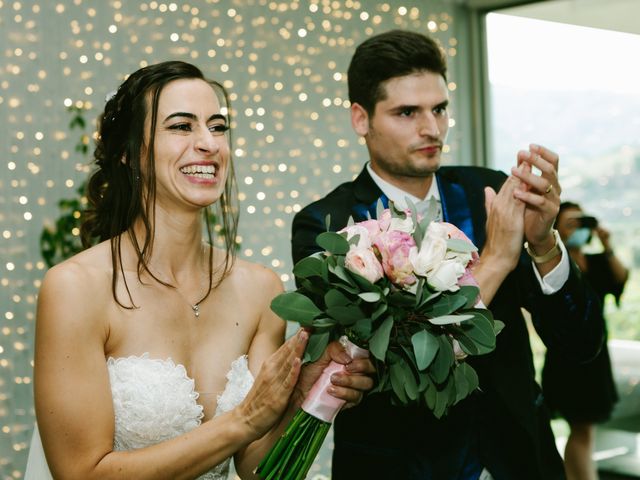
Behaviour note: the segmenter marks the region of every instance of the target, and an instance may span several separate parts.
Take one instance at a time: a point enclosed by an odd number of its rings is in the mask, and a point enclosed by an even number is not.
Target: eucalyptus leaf
[[[371,319],[374,321],[376,320],[386,312],[389,306],[385,303],[380,303],[371,315]]]
[[[427,368],[434,359],[439,349],[439,343],[436,337],[426,330],[421,330],[413,335],[411,338],[413,349],[415,356],[418,369],[423,370]]]
[[[347,240],[341,235],[337,233],[333,232],[323,232],[317,236],[316,241],[317,244],[326,251],[332,254],[337,255],[343,255],[347,253],[349,249],[349,244]]]
[[[441,384],[445,382],[450,373],[451,367],[454,363],[455,358],[452,345],[451,343],[445,335],[441,335],[437,337],[439,344],[439,348],[435,358],[429,369],[429,373],[436,384]]]
[[[328,269],[332,273],[341,280],[345,282],[350,285],[354,285],[354,284],[346,269],[342,266],[337,264],[333,265],[329,264]]]
[[[408,398],[411,400],[416,400],[418,397],[418,385],[417,383],[410,365],[403,360],[399,365],[400,365],[403,371],[404,379],[404,388]]]
[[[464,308],[470,308],[475,305],[479,295],[479,289],[477,286],[469,285],[460,286],[460,290],[456,293],[463,296],[468,300]]]
[[[324,317],[322,318],[317,318],[312,321],[312,325],[315,332],[322,332],[327,331],[331,329],[336,326],[336,321],[330,318]]]
[[[406,382],[403,367],[399,364],[395,363],[390,365],[390,375],[391,383],[393,391],[403,404],[407,403],[407,399],[404,386]]]
[[[361,288],[362,291],[368,292],[381,290],[364,277],[354,272],[345,269],[349,276],[357,286]]]
[[[328,345],[330,336],[330,332],[321,332],[317,333],[310,334],[307,344],[305,352],[303,359],[304,362],[314,362],[318,360]]]
[[[356,321],[354,325],[351,327],[351,331],[361,340],[368,340],[371,335],[372,331],[372,320],[369,318],[361,318],[360,320]]]
[[[434,325],[440,325],[440,326],[444,325],[457,324],[474,318],[474,316],[469,314],[464,314],[460,315],[444,315],[434,318],[430,318],[428,321]]]
[[[470,253],[478,251],[477,247],[470,242],[465,240],[454,238],[450,238],[446,240],[447,245],[447,249],[455,252],[466,253]]]
[[[326,310],[327,315],[336,320],[342,325],[347,326],[352,325],[362,318],[366,318],[365,314],[361,311],[359,307],[355,305],[350,305],[348,306],[342,306],[328,307]]]
[[[313,256],[312,256],[301,259],[294,267],[293,272],[294,276],[301,278],[307,278],[313,276],[322,276],[322,266],[323,260]]]
[[[467,303],[467,299],[465,295],[461,295],[456,293],[457,294],[443,294],[426,308],[420,310],[421,312],[433,318],[451,314],[464,307]]]
[[[383,204],[381,199],[379,198],[376,204],[376,217],[377,219],[381,219],[385,208]]]
[[[281,293],[273,299],[271,303],[271,309],[279,316],[283,319],[289,321],[297,322],[304,326],[310,326],[313,319],[323,313],[308,297],[296,292]]]
[[[359,293],[358,296],[359,297],[366,302],[370,303],[374,303],[380,300],[381,298],[381,293],[379,292],[362,292],[364,293]]]
[[[325,216],[325,227],[327,232],[331,231],[331,217],[330,213]]]
[[[351,300],[338,290],[336,289],[330,289],[325,293],[324,298],[325,303],[326,307],[348,306],[352,303]]]
[[[496,339],[492,323],[485,316],[479,315],[474,315],[473,320],[461,324],[459,328],[460,331],[455,334],[456,337],[460,336],[464,336],[471,340],[475,346],[477,352],[473,355],[479,355],[489,353],[495,349]],[[464,351],[466,343],[460,337],[459,341]]]
[[[393,317],[387,317],[377,329],[371,338],[369,345],[369,349],[376,359],[384,361],[389,342],[390,333],[394,323]]]
[[[360,234],[356,234],[347,240],[350,246],[357,245],[359,245],[358,244],[360,240]]]

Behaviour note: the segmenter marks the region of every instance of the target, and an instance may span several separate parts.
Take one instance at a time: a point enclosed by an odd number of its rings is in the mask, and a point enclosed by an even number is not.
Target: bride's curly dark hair
[[[138,259],[137,271],[139,279],[142,271],[146,271],[159,282],[171,287],[148,271],[147,263],[153,249],[156,188],[154,152],[154,139],[156,130],[159,97],[165,86],[171,82],[183,79],[201,79],[210,84],[226,109],[227,124],[230,124],[230,105],[228,95],[224,87],[217,82],[208,80],[198,68],[188,63],[179,61],[167,61],[142,68],[130,75],[107,102],[104,111],[98,119],[98,135],[93,159],[97,167],[90,177],[87,187],[87,196],[89,203],[81,229],[81,239],[85,247],[99,241],[110,240],[112,264],[112,293],[117,303],[126,308],[135,308],[126,280],[122,260],[121,241],[123,234],[127,234],[137,253]],[[213,249],[209,247],[209,289],[200,302],[218,285],[230,270],[235,260],[238,211],[237,188],[230,147],[227,181],[223,193],[215,205],[215,218],[220,220],[226,253],[224,265],[214,286]],[[132,306],[125,306],[118,298],[116,289],[120,273]],[[203,213],[210,245],[213,245],[213,232],[208,207]],[[138,240],[132,227],[138,218],[144,226],[144,238]],[[150,117],[149,145],[145,144],[145,118]],[[141,175],[141,157],[144,153],[146,162],[145,175]],[[228,141],[231,146],[231,132],[227,131]]]

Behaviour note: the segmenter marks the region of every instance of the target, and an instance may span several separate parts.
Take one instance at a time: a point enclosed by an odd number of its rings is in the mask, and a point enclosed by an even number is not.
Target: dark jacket
[[[577,363],[594,357],[601,347],[604,327],[598,301],[582,280],[578,269],[572,264],[569,278],[561,290],[552,295],[544,295],[534,274],[531,261],[524,251],[518,265],[502,284],[490,306],[495,318],[505,322],[505,327],[498,337],[496,350],[490,354],[468,359],[479,375],[481,389],[454,407],[444,419],[437,420],[423,407],[394,407],[385,393],[368,395],[359,406],[340,413],[335,422],[334,434],[333,479],[368,478],[428,479],[441,480],[464,478],[463,470],[475,462],[486,467],[496,480],[557,479],[564,478],[562,462],[556,448],[540,389],[534,379],[534,369],[527,327],[520,308],[530,311],[534,326],[548,348]],[[377,200],[384,196],[365,169],[354,181],[342,184],[322,199],[309,205],[295,216],[292,229],[293,258],[295,262],[320,249],[315,242],[316,236],[325,230],[325,217],[331,215],[331,230],[338,230],[346,225],[350,216],[359,221],[375,216]],[[486,238],[485,227],[484,186],[492,186],[497,192],[506,178],[503,173],[481,167],[442,167],[436,176],[441,197],[444,220],[454,224],[464,231],[481,251]]]

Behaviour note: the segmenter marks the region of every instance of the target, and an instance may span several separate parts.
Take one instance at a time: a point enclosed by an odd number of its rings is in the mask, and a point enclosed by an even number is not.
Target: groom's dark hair
[[[349,99],[352,104],[357,103],[363,107],[371,117],[374,112],[376,103],[386,98],[384,83],[390,79],[424,71],[435,73],[440,75],[446,80],[447,65],[444,53],[434,39],[416,32],[400,30],[393,30],[369,38],[358,46],[353,56],[348,69],[348,81]]]

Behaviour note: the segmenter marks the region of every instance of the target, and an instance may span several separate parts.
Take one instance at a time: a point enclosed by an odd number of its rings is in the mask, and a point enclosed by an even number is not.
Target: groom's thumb
[[[485,198],[485,208],[487,215],[488,216],[491,210],[492,204],[496,196],[496,194],[495,190],[491,187],[486,187],[484,188]]]

